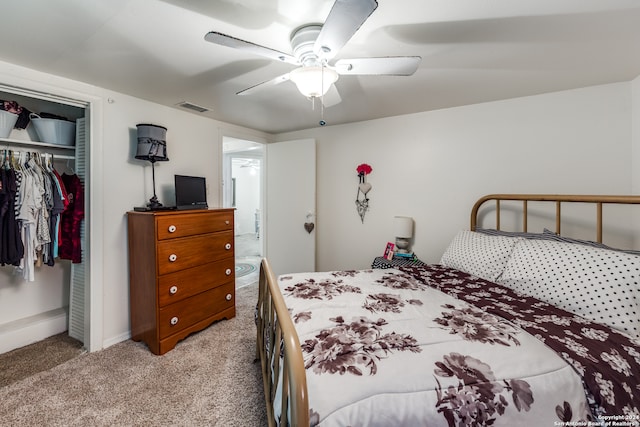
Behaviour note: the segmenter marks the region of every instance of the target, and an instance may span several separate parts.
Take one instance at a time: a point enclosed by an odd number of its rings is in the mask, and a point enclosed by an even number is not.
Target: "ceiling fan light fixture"
[[[301,94],[302,94],[306,97],[321,97],[328,91],[332,84],[336,82],[339,76],[337,72],[333,69],[321,66],[310,66],[306,67],[301,67],[291,71],[289,77],[296,85]]]

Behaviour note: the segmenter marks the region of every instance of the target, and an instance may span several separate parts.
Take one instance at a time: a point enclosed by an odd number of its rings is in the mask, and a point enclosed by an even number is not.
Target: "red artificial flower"
[[[372,172],[372,170],[371,166],[365,163],[361,164],[357,167],[358,176],[359,175],[367,175]]]

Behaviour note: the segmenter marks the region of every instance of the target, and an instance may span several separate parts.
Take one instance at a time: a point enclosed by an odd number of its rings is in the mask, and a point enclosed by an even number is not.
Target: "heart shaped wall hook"
[[[370,183],[366,182],[364,183],[360,183],[359,186],[360,191],[365,195],[371,190],[372,186]]]

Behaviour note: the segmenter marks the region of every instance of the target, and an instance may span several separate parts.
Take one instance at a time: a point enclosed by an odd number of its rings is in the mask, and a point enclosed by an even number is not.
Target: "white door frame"
[[[28,80],[12,75],[2,74],[1,89],[30,97],[51,100],[72,105],[82,105],[90,111],[88,116],[89,124],[88,129],[89,137],[86,142],[86,167],[88,172],[85,181],[85,192],[87,196],[85,200],[85,241],[86,245],[84,257],[88,260],[85,276],[84,347],[90,352],[101,350],[104,346],[103,326],[104,318],[103,249],[102,245],[104,229],[104,193],[103,166],[100,154],[103,149],[103,98],[86,94],[39,82],[35,80]]]
[[[219,174],[219,206],[224,206],[224,196],[228,179],[231,175],[231,161],[226,162],[223,145],[225,138],[233,138],[263,145],[262,166],[260,172],[260,210],[264,219],[264,213],[266,209],[266,165],[266,153],[267,139],[258,136],[230,130],[221,129],[219,137],[219,157],[220,161]],[[266,252],[266,241],[264,229],[264,221],[261,222],[260,238],[262,247],[261,253],[263,257]]]

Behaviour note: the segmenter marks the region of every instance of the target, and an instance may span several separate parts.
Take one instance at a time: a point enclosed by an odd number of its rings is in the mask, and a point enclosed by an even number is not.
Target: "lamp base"
[[[141,207],[134,207],[134,211],[139,212],[143,212],[162,211],[175,210],[178,209],[174,206],[162,206],[154,208],[152,208],[148,206],[143,206]]]
[[[396,245],[397,251],[395,252],[402,253],[409,253],[409,248],[410,240],[406,238],[396,237]]]
[[[171,210],[175,210],[177,208],[174,206],[165,206],[159,202],[155,194],[149,201],[146,206],[142,207],[134,207],[134,211],[142,212],[157,211]]]
[[[163,207],[162,203],[159,202],[155,194],[154,195],[151,199],[150,199],[148,204],[147,205],[148,208],[150,208],[150,210],[156,210]]]

